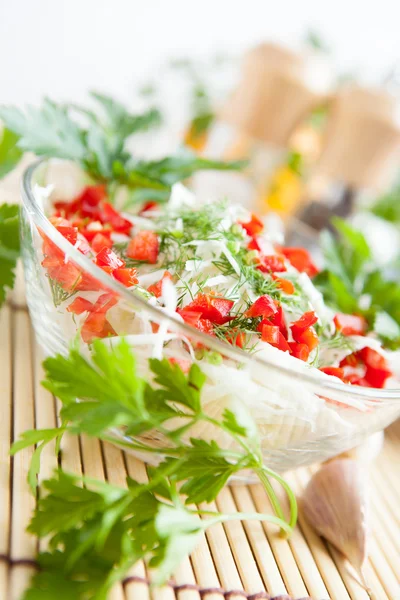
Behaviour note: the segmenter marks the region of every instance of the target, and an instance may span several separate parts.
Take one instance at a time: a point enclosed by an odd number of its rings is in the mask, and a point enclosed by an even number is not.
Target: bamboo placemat
[[[341,555],[317,536],[300,515],[299,524],[290,540],[281,539],[272,528],[259,522],[231,522],[211,528],[191,557],[183,562],[171,583],[160,589],[151,589],[148,584],[148,574],[143,564],[138,564],[123,583],[112,592],[110,600],[259,600],[274,597],[285,599],[310,597],[315,600],[368,600],[368,596],[349,572]],[[57,405],[53,397],[40,386],[42,354],[35,342],[21,288],[17,286],[12,305],[7,305],[0,313],[0,430],[1,452],[0,475],[0,600],[19,600],[35,568],[36,540],[24,531],[35,503],[26,481],[31,454],[31,449],[24,450],[11,460],[8,454],[11,441],[18,438],[23,430],[34,428],[53,427],[57,421]],[[387,430],[384,449],[371,470],[372,488],[373,532],[366,573],[377,600],[400,600],[400,482],[398,465],[400,456],[400,421]],[[86,438],[65,440],[62,455],[62,465],[69,471],[106,479],[116,484],[124,485],[126,474],[139,478],[145,477],[144,464],[114,447]],[[229,512],[240,510],[248,512],[271,510],[267,498],[261,486],[241,486],[226,487],[217,500],[218,509]],[[310,469],[302,469],[288,475],[291,485],[300,494],[310,475]],[[53,449],[48,447],[44,450],[42,477],[47,477],[55,466]]]

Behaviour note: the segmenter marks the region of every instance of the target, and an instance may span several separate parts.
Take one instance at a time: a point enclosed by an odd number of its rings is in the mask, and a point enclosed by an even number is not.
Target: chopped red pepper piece
[[[161,297],[162,293],[162,289],[163,281],[166,279],[172,280],[173,278],[171,274],[167,271],[165,271],[162,278],[156,283],[149,286],[146,290],[153,294],[158,298]]]
[[[207,319],[213,323],[220,324],[224,324],[232,318],[228,316],[234,304],[234,301],[209,294],[199,294],[196,298],[181,311],[200,312],[202,319]]]
[[[387,362],[384,356],[376,351],[369,347],[365,347],[356,353],[359,358],[361,358],[364,363],[369,367],[376,369],[387,369]]]
[[[290,347],[287,341],[282,333],[277,326],[273,326],[265,324],[262,327],[262,340],[283,351],[290,351]]]
[[[138,284],[138,280],[136,276],[138,271],[134,268],[119,268],[114,270],[113,270],[112,274],[115,279],[121,282],[124,286],[129,287]]]
[[[277,282],[279,288],[285,293],[289,295],[294,294],[295,290],[294,284],[290,281],[286,279],[278,277],[279,276],[272,275],[273,280]]]
[[[139,215],[141,215],[149,211],[151,211],[158,208],[158,203],[153,201],[149,201],[145,203],[144,204],[139,213]]]
[[[42,262],[42,266],[46,268],[50,278],[54,280],[66,291],[71,291],[75,289],[80,289],[79,285],[82,279],[81,271],[73,263],[69,262],[65,263],[63,258],[61,263],[57,258],[46,257]]]
[[[287,270],[283,256],[277,255],[263,255],[260,257],[260,261],[256,268],[264,273],[283,272]]]
[[[280,249],[282,253],[296,269],[300,272],[305,272],[311,277],[315,276],[319,272],[312,259],[309,253],[305,248],[295,247],[284,247]]]
[[[328,375],[334,376],[342,380],[343,381],[345,377],[344,370],[343,368],[339,367],[321,367],[319,370]]]
[[[92,242],[95,237],[100,234],[106,237],[110,238],[112,231],[109,225],[106,224],[105,226],[98,221],[93,221],[90,223],[91,227],[86,226],[80,229],[82,234],[88,242]]]
[[[258,317],[268,318],[278,312],[278,308],[274,300],[268,295],[264,295],[259,298],[249,307],[245,313],[245,316],[253,318]]]
[[[357,335],[363,335],[367,328],[367,323],[364,317],[356,315],[351,315],[339,313],[334,316],[334,322],[337,330],[341,332],[344,336]]]
[[[61,225],[56,227],[57,231],[59,231],[63,236],[65,238],[73,245],[75,245],[77,238],[78,232],[77,228],[69,226],[68,226]]]
[[[310,350],[306,344],[300,344],[296,342],[289,342],[290,351],[293,356],[305,362],[307,362],[308,358],[309,358]]]
[[[66,310],[74,314],[79,315],[83,313],[83,312],[90,311],[93,309],[93,303],[86,299],[82,297],[78,296],[73,301],[67,308]]]
[[[106,318],[105,314],[93,312],[89,314],[82,327],[81,331],[81,335],[84,342],[90,344],[95,338],[103,338],[116,335],[116,333],[109,322]]]
[[[311,352],[319,343],[319,339],[313,327],[309,327],[309,328],[305,330],[295,337],[296,342],[307,345]]]
[[[226,335],[226,338],[229,343],[243,349],[245,345],[246,341],[246,335],[244,332],[236,331],[231,331],[230,333]]]
[[[280,330],[286,339],[287,338],[288,332],[288,331],[283,310],[281,305],[280,304],[277,308],[277,312],[270,318],[271,323],[278,326]]]
[[[256,237],[255,237],[251,239],[252,240],[248,243],[247,248],[249,250],[254,250],[261,251],[261,248],[258,242]]]
[[[197,329],[210,335],[215,335],[213,328],[213,325],[210,320],[202,318],[202,313],[194,310],[186,310],[186,306],[185,309],[177,309],[177,313],[183,318],[184,322],[193,327]]]
[[[102,211],[100,217],[103,223],[109,223],[116,232],[128,235],[131,230],[133,225],[129,220],[125,218],[108,202],[104,202]]]
[[[156,233],[152,231],[141,231],[130,241],[126,253],[128,257],[137,260],[147,262],[154,265],[157,261],[159,249],[159,242]]]
[[[292,332],[293,337],[296,341],[300,341],[296,338],[302,333],[317,322],[318,320],[313,310],[308,312],[304,313],[301,317],[290,325],[290,328]]]
[[[105,235],[104,234],[99,232],[94,235],[92,242],[92,248],[95,253],[99,253],[102,249],[106,248],[111,249],[113,245],[113,243],[109,236]]]
[[[264,228],[264,226],[261,220],[254,214],[253,215],[252,213],[251,220],[245,223],[241,222],[240,223],[242,226],[246,231],[248,235],[252,237],[262,232]]]
[[[275,346],[279,346],[280,335],[280,331],[278,326],[267,324],[263,324],[261,330],[261,337],[263,341]]]
[[[367,365],[366,372],[364,376],[365,379],[371,387],[379,388],[383,388],[385,384],[386,380],[392,376],[392,372],[388,369],[379,368],[375,368]]]
[[[117,254],[108,248],[103,248],[97,255],[95,261],[98,266],[103,266],[110,267],[113,269],[117,269],[121,268],[125,266],[125,262],[119,258]]]

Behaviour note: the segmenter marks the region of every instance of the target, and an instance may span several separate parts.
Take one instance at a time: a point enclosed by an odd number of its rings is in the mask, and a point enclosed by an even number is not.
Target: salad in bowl
[[[243,208],[224,202],[198,205],[195,196],[180,183],[173,185],[169,200],[161,204],[149,200],[135,204],[134,209],[122,210],[102,185],[85,185],[71,198],[60,197],[54,172],[44,161],[26,171],[23,188],[23,252],[30,310],[39,341],[48,353],[65,352],[71,343],[78,343],[90,353],[93,342],[100,337],[111,348],[123,337],[135,352],[141,374],[150,378],[149,358],[165,358],[186,372],[197,363],[206,377],[202,398],[204,412],[219,421],[226,410],[239,414],[249,413],[258,426],[264,460],[278,471],[328,458],[360,443],[366,436],[386,426],[400,414],[394,317],[383,309],[366,289],[374,275],[363,236],[344,223],[338,223],[340,239],[326,238],[325,243],[336,260],[333,271],[318,267],[305,247],[287,247],[274,228]],[[234,444],[232,438],[201,423],[190,429],[190,436],[207,440],[217,439],[219,445]],[[165,441],[159,431],[146,433],[161,448]],[[124,430],[114,430],[116,439],[124,440]],[[347,281],[338,276],[339,267],[346,272]],[[355,297],[356,286],[363,292]]]
[[[74,105],[59,105],[47,99],[41,108],[0,107],[0,117],[5,123],[7,168],[17,162],[27,149],[43,159],[26,170],[22,187],[22,249],[30,314],[39,341],[49,355],[66,352],[75,344],[90,358],[97,339],[107,347],[116,348],[121,338],[133,349],[140,376],[154,382],[150,359],[163,359],[177,367],[174,374],[201,369],[205,377],[201,401],[208,420],[191,423],[190,432],[180,429],[183,438],[214,440],[225,447],[236,442],[209,422],[221,423],[227,413],[252,417],[258,428],[264,462],[278,471],[324,459],[360,444],[369,434],[382,429],[400,414],[400,396],[398,352],[400,345],[400,286],[379,268],[363,235],[344,222],[336,222],[337,235],[325,232],[322,237],[323,255],[315,261],[306,247],[316,248],[316,239],[288,247],[271,218],[263,220],[226,200],[201,204],[185,185],[198,169],[239,169],[242,164],[211,161],[189,153],[146,161],[130,151],[132,136],[156,126],[161,116],[155,108],[136,116],[108,96],[93,94],[101,113]],[[146,432],[154,445],[167,443],[158,428]],[[115,425],[114,438],[126,442],[127,431]],[[299,230],[290,239],[302,239]]]

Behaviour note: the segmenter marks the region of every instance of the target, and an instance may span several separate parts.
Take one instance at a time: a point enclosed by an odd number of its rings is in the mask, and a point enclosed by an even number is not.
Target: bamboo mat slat
[[[300,514],[298,526],[290,540],[281,539],[275,527],[255,521],[232,521],[209,530],[191,556],[183,561],[169,584],[160,589],[152,588],[147,584],[151,575],[141,562],[129,572],[125,581],[117,586],[110,595],[110,600],[255,600],[271,597],[311,598],[315,600],[368,600],[368,595],[359,584],[341,555],[317,536]],[[43,356],[34,339],[23,298],[23,285],[19,285],[12,297],[12,304],[5,307],[0,313],[1,342],[0,347],[0,443],[1,451],[0,474],[0,600],[19,600],[35,568],[33,563],[38,546],[34,538],[25,532],[35,502],[26,481],[32,450],[27,448],[10,461],[9,446],[25,429],[54,427],[58,422],[58,402],[39,384],[43,378],[41,363]],[[399,475],[400,441],[400,421],[388,429],[383,450],[371,470],[372,536],[366,574],[376,600],[400,600],[400,479]],[[113,446],[90,439],[65,436],[62,445],[61,462],[66,471],[83,474],[123,486],[128,475],[145,482],[146,473],[143,463]],[[210,508],[226,512],[271,512],[271,506],[261,486],[234,485],[225,489]],[[43,450],[41,479],[48,477],[57,465],[53,444]],[[288,475],[291,484],[299,496],[314,469],[304,468]]]

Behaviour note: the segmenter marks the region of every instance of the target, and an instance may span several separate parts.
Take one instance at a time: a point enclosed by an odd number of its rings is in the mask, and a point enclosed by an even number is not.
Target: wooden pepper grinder
[[[201,199],[217,199],[225,196],[233,201],[240,202],[250,209],[260,209],[260,189],[264,187],[275,170],[286,158],[289,138],[297,125],[316,106],[323,100],[327,87],[324,81],[321,88],[321,78],[315,77],[309,57],[271,43],[265,43],[249,51],[244,59],[241,79],[237,88],[219,112],[217,120],[211,131],[203,154],[209,158],[229,160],[248,158],[249,165],[244,173],[209,173],[196,176],[195,189]]]
[[[400,147],[400,121],[398,121],[398,103],[395,97],[384,89],[374,89],[352,84],[338,91],[332,102],[320,155],[308,185],[308,193],[304,199],[306,204],[299,214],[299,219],[317,231],[329,225],[330,218],[334,215],[345,217],[351,213],[357,203],[357,198],[366,192],[377,192],[388,184],[389,170]]]

